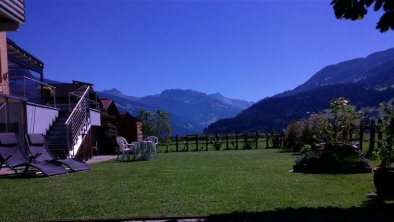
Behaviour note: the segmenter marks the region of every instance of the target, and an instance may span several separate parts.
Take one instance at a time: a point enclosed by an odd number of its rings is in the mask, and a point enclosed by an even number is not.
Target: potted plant
[[[379,166],[374,169],[374,183],[376,190],[377,195],[382,198],[389,199],[394,199],[394,168],[390,166],[394,160],[393,143],[394,145],[394,113],[391,106],[390,106],[385,103],[381,103],[381,110],[383,113],[383,121],[382,128],[383,132],[386,136],[385,140],[381,141],[382,145],[379,151],[378,155],[380,162]]]

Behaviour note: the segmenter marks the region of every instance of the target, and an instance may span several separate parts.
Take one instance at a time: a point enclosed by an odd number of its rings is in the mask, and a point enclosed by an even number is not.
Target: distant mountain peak
[[[137,97],[130,96],[126,95],[122,92],[119,90],[115,88],[110,88],[112,89],[106,90],[101,91],[101,94],[110,95],[118,97],[123,98],[134,101],[138,99]]]
[[[216,98],[214,97],[219,98],[223,98],[224,96],[219,92],[215,92],[217,93],[209,94],[209,96]]]
[[[242,100],[230,99],[223,96],[219,93],[209,95],[205,93],[190,89],[170,89],[164,90],[159,94],[152,95],[139,98],[127,96],[118,90],[114,88],[109,90],[105,90],[99,93],[99,96],[103,98],[105,97],[112,98],[121,109],[127,111],[135,115],[138,111],[142,109],[153,112],[159,109],[170,114],[170,121],[173,129],[172,131],[173,135],[180,135],[202,133],[203,128],[209,124],[222,118],[227,118],[235,116],[243,110],[249,107],[252,103],[247,102]]]
[[[104,90],[101,92],[106,93],[110,93],[123,94],[121,91],[115,88],[112,88],[108,90]]]

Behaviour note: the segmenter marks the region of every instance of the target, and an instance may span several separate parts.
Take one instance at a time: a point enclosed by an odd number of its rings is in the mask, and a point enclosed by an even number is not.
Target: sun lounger
[[[43,175],[47,176],[51,176],[65,174],[67,173],[67,170],[60,166],[50,162],[46,161],[36,162],[36,158],[41,154],[37,154],[32,156],[25,155],[22,151],[20,145],[15,134],[16,133],[0,133],[0,170],[4,163],[4,165],[15,171],[16,174],[23,174],[27,172],[30,168],[34,168],[42,172]]]
[[[71,158],[63,159],[57,159],[52,155],[48,149],[48,147],[44,137],[42,134],[30,134],[26,135],[26,140],[28,145],[29,151],[33,156],[39,153],[41,154],[36,159],[37,162],[44,162],[46,161],[50,162],[54,162],[60,165],[64,164],[65,165],[75,172],[91,170],[90,166],[82,161],[75,159]]]

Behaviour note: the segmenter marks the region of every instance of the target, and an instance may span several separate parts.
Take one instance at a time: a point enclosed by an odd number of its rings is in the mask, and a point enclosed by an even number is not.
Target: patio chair
[[[149,142],[151,142],[152,146],[150,150],[150,151],[153,155],[153,156],[156,160],[158,157],[157,150],[158,140],[159,142],[158,137],[154,136],[150,136],[146,137],[144,141]]]
[[[16,133],[0,133],[0,170],[4,163],[4,165],[13,170],[14,170],[17,175],[24,174],[28,172],[31,167],[41,171],[44,176],[51,176],[65,174],[67,173],[67,170],[60,166],[53,163],[47,161],[39,162],[35,161],[37,157],[41,155],[40,153],[30,157],[24,154],[21,149],[20,145],[15,134]]]
[[[127,160],[130,161],[130,154],[133,154],[133,160],[137,160],[139,159],[141,154],[140,151],[139,147],[134,143],[129,144],[126,139],[120,136],[118,136],[117,135],[116,140],[118,146],[117,155],[117,159],[115,160],[119,161],[119,156],[121,155],[121,159],[120,160],[123,161],[125,160],[125,156],[127,155]]]
[[[39,153],[41,154],[36,158],[36,162],[43,162],[47,161],[49,162],[53,162],[59,165],[63,165],[67,166],[70,170],[75,172],[91,170],[90,166],[84,162],[76,159],[71,158],[63,159],[56,159],[50,152],[46,143],[44,135],[40,134],[27,134],[26,139],[28,146],[30,154],[34,156],[35,155]]]

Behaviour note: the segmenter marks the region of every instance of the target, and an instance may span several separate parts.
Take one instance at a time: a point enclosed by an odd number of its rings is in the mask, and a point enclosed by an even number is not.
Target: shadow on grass
[[[210,222],[222,221],[231,222],[253,222],[262,221],[266,222],[289,221],[298,221],[302,222],[307,221],[332,222],[330,221],[339,222],[365,222],[369,221],[378,222],[394,221],[394,201],[388,202],[370,199],[370,200],[364,202],[363,207],[354,207],[345,209],[332,207],[322,208],[292,208],[278,209],[273,211],[259,212],[237,212],[226,214],[211,215],[204,217],[178,217],[156,218],[142,218],[124,219],[88,220],[90,221],[120,221],[161,222]]]
[[[364,207],[356,207],[345,209],[331,207],[323,208],[300,208],[296,209],[292,208],[280,209],[273,211],[252,213],[244,212],[235,212],[230,214],[216,215],[212,215],[205,218],[201,221],[232,221],[236,222],[241,221],[250,222],[259,221],[322,221],[352,221],[356,222],[365,221],[394,221],[394,203],[386,203],[382,201],[369,200],[365,202]]]
[[[283,153],[290,154],[294,156],[298,156],[301,155],[300,152],[297,152],[289,150],[279,150],[278,153]]]
[[[0,175],[0,179],[17,179],[15,180],[22,179],[30,179],[28,180],[34,179],[47,178],[46,176],[39,174],[41,175],[31,174],[23,174],[19,175],[13,174],[9,174],[7,175]],[[64,175],[59,175],[59,176],[63,176]],[[67,174],[63,174],[65,175]]]

